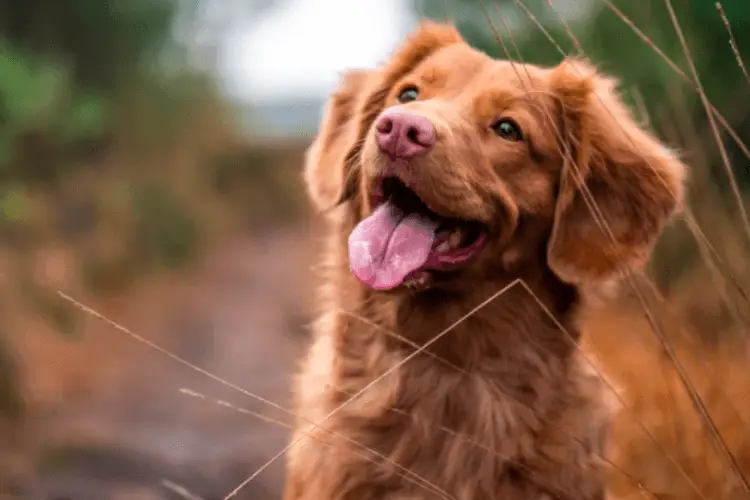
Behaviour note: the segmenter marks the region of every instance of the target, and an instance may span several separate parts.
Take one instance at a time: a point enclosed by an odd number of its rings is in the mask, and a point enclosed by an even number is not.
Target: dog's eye
[[[512,121],[507,119],[503,119],[498,121],[493,125],[493,129],[498,136],[504,139],[511,141],[521,141],[523,137],[519,127]]]
[[[419,90],[415,87],[408,87],[401,91],[398,97],[399,102],[405,103],[417,100],[419,96]]]

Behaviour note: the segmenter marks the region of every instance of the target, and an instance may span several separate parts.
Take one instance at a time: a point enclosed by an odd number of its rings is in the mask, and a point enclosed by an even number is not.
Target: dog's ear
[[[345,201],[353,195],[356,189],[356,172],[352,172],[351,150],[357,142],[359,119],[357,115],[366,91],[368,81],[372,76],[372,72],[360,70],[347,72],[343,77],[338,88],[331,96],[324,112],[319,132],[306,152],[304,178],[308,193],[315,207],[321,211],[331,208]]]
[[[421,23],[407,38],[383,67],[370,71],[351,71],[344,75],[339,87],[332,95],[325,111],[320,130],[307,152],[304,175],[309,195],[317,209],[322,211],[349,200],[356,195],[359,176],[359,153],[365,136],[374,121],[384,108],[392,87],[405,75],[426,58],[440,48],[463,41],[453,25],[426,21]]]
[[[629,111],[616,94],[616,81],[601,75],[586,61],[568,60],[550,71],[550,83],[562,106],[562,131],[564,158],[552,232],[548,247],[548,265],[561,279],[572,284],[602,281],[621,277],[629,271],[644,265],[665,223],[682,204],[686,169],[676,155],[636,122]]]

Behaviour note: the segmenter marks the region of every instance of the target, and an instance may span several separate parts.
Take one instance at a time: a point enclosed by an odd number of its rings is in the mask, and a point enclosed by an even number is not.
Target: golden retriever
[[[610,415],[602,382],[578,348],[577,319],[587,287],[617,279],[645,262],[665,223],[681,205],[685,168],[676,155],[638,125],[616,95],[616,83],[582,60],[567,60],[552,69],[497,60],[471,48],[451,25],[423,21],[382,68],[347,73],[330,100],[321,128],[306,157],[305,178],[312,203],[325,216],[327,236],[322,267],[321,311],[314,328],[314,339],[294,389],[299,420],[289,458],[285,500],[351,500],[447,498],[465,500],[605,499],[603,454]]]

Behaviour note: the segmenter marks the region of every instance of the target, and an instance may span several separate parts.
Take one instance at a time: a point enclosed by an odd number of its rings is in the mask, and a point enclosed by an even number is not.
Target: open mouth
[[[373,289],[388,290],[405,283],[424,281],[431,271],[446,270],[465,262],[475,255],[482,247],[486,239],[486,233],[481,223],[436,215],[416,193],[397,177],[386,177],[381,179],[373,194],[373,214],[359,223],[349,237],[349,253],[351,269],[358,279]]]

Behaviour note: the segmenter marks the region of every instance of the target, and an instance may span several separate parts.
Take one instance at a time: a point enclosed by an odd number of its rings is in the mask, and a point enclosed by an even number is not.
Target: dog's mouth
[[[355,276],[366,285],[378,290],[390,290],[402,284],[425,283],[431,272],[446,270],[460,265],[474,257],[484,245],[487,234],[483,225],[479,222],[462,220],[458,218],[441,216],[432,211],[422,199],[398,177],[384,177],[378,184],[372,197],[373,213],[358,224],[349,237],[349,255],[351,268]]]

